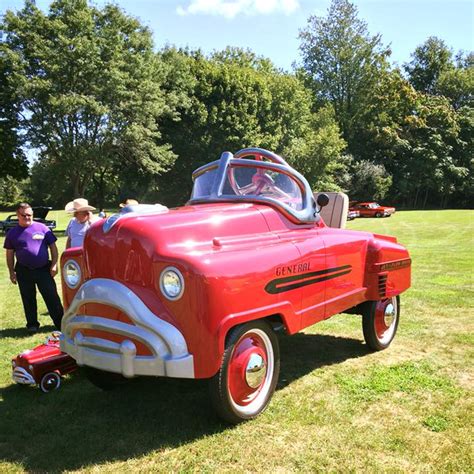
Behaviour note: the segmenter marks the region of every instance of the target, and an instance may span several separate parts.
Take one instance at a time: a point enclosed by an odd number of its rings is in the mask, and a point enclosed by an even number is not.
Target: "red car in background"
[[[353,220],[358,217],[360,217],[360,215],[359,211],[353,210],[351,209],[348,211],[347,218],[348,221]]]
[[[389,217],[395,213],[395,207],[390,207],[382,206],[375,202],[352,202],[350,205],[349,211],[358,211],[361,218],[362,217]]]

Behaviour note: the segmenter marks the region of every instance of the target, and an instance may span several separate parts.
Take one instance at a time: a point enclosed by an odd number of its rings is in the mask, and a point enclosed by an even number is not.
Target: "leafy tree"
[[[323,169],[332,161],[337,160],[339,152],[346,144],[339,138],[339,131],[332,114],[316,116],[311,112],[312,104],[311,95],[294,75],[281,73],[268,61],[243,50],[229,48],[206,59],[199,51],[177,51],[170,48],[163,53],[167,61],[171,63],[178,73],[170,72],[170,77],[177,75],[188,92],[190,100],[184,102],[179,109],[179,118],[161,122],[164,138],[172,144],[173,150],[178,156],[175,166],[166,176],[161,191],[160,199],[169,203],[184,202],[189,198],[192,171],[199,166],[219,157],[222,151],[233,151],[250,146],[257,146],[269,149],[283,155],[293,166],[304,172]]]
[[[23,138],[20,134],[20,114],[19,103],[12,78],[14,66],[11,60],[12,59],[2,41],[0,41],[0,179],[9,177],[19,179],[25,177],[28,173],[26,157],[22,149]],[[10,182],[12,180],[7,180],[3,183]]]
[[[436,87],[437,93],[448,98],[455,109],[457,110],[465,106],[474,107],[474,65],[466,67],[457,67],[443,72],[439,75]]]
[[[419,94],[414,112],[408,117],[399,133],[400,138],[396,151],[396,165],[393,169],[394,177],[394,192],[413,207],[424,207],[431,202],[439,205],[445,198],[454,192],[456,181],[466,175],[467,171],[465,167],[461,165],[455,154],[455,150],[459,137],[459,130],[458,117],[446,98],[434,96]]]
[[[28,197],[25,194],[25,189],[27,189],[29,180],[28,178],[21,180],[19,180],[10,176],[0,178],[0,208],[4,209],[8,208],[12,210],[14,209],[16,204],[23,201]]]
[[[392,174],[393,161],[397,154],[397,150],[400,143],[403,124],[412,117],[417,103],[418,94],[413,88],[402,76],[399,70],[381,72],[378,82],[372,91],[370,101],[361,115],[359,122],[354,126],[355,134],[351,144],[351,151],[357,158],[383,165]]]
[[[422,92],[433,94],[437,94],[437,83],[440,75],[454,68],[452,51],[448,48],[444,41],[436,37],[429,37],[424,44],[417,47],[412,55],[412,60],[404,65],[404,69],[408,75],[408,79],[415,89]]]
[[[472,151],[474,150],[474,107],[464,106],[456,112],[459,128],[459,133],[454,146],[453,154],[456,158],[457,172],[454,178],[453,191],[450,204],[455,204],[462,207],[472,208],[474,201],[474,156]],[[447,195],[443,201],[444,206],[448,205]]]
[[[89,7],[86,0],[57,0],[51,4],[48,14],[44,14],[29,0],[18,14],[7,10],[2,27],[7,34],[5,44],[18,65],[11,79],[16,83],[24,118],[22,125],[32,146],[40,150],[39,160],[46,162],[56,174],[72,184],[72,196],[84,195],[90,189],[91,181],[98,176],[115,175],[119,168],[137,168],[152,175],[157,175],[168,169],[174,159],[174,155],[162,140],[157,125],[157,118],[168,112],[169,108],[160,86],[161,72],[152,49],[151,33],[136,20],[127,16],[117,6],[107,5],[102,9]]]
[[[354,161],[350,171],[350,177],[349,190],[351,199],[362,201],[369,200],[381,200],[385,198],[392,183],[392,177],[388,174],[383,165],[373,163],[367,160]]]
[[[35,161],[31,167],[31,174],[27,191],[27,200],[33,203],[43,205],[48,205],[58,209],[64,208],[65,203],[72,199],[73,191],[73,185],[71,181],[64,179],[58,179],[56,167],[51,165],[49,161],[44,159]],[[95,199],[88,195],[89,202],[94,205]]]
[[[366,23],[357,17],[357,8],[347,0],[332,0],[327,17],[310,16],[306,29],[300,32],[301,44],[300,48],[303,58],[303,67],[309,77],[311,85],[318,99],[323,103],[328,101],[333,105],[337,119],[344,137],[350,146],[355,135],[354,127],[370,101],[373,89],[377,83],[380,72],[388,67],[387,59],[391,51],[383,46],[380,35],[370,36]]]
[[[331,106],[327,105],[321,108],[309,118],[308,128],[303,135],[293,138],[284,150],[284,155],[290,157],[289,161],[305,176],[314,190],[323,191],[338,191],[346,185],[346,174],[348,170],[348,162],[342,154],[347,145],[341,137],[339,128],[335,119],[334,112]]]

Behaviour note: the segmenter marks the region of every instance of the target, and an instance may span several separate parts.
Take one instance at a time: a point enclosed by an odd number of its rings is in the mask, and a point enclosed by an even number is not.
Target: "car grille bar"
[[[134,292],[120,282],[108,279],[99,278],[86,281],[78,291],[65,314],[62,321],[61,349],[73,357],[79,365],[85,365],[112,372],[120,373],[126,377],[132,377],[136,375],[150,375],[189,378],[194,378],[193,356],[188,353],[186,341],[179,330],[153,313]],[[88,303],[98,303],[119,309],[132,321],[134,325],[97,316],[78,314],[80,307]],[[85,336],[85,330],[93,330],[120,336],[123,342],[118,343],[106,338]],[[138,341],[148,347],[152,355],[137,355],[137,347],[133,341]]]

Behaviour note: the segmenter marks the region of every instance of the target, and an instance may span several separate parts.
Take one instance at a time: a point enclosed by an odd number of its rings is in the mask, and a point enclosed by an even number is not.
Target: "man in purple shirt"
[[[28,331],[33,333],[38,331],[39,325],[37,314],[36,288],[37,286],[44,300],[56,328],[60,330],[63,308],[58,294],[54,277],[57,273],[58,250],[55,243],[57,239],[50,229],[41,223],[33,221],[33,212],[31,206],[27,203],[22,203],[17,206],[16,212],[18,219],[19,225],[9,231],[6,236],[4,244],[6,251],[6,260],[12,284],[18,284],[26,318]],[[48,247],[51,254],[51,260],[49,260]]]

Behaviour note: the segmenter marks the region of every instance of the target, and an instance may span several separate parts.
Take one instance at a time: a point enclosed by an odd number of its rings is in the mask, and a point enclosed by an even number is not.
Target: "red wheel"
[[[59,388],[61,383],[61,379],[60,375],[56,372],[50,372],[45,374],[42,378],[40,382],[40,389],[45,393],[47,393],[55,390]]]
[[[265,321],[256,321],[235,328],[229,335],[220,371],[210,381],[211,398],[219,416],[232,423],[237,423],[254,418],[260,414],[267,406],[274,392],[278,378],[279,370],[279,351],[278,340],[271,327]]]
[[[363,328],[364,338],[368,346],[374,350],[382,350],[388,347],[395,336],[398,327],[400,312],[399,296],[390,298],[379,301],[368,302],[363,313]]]

